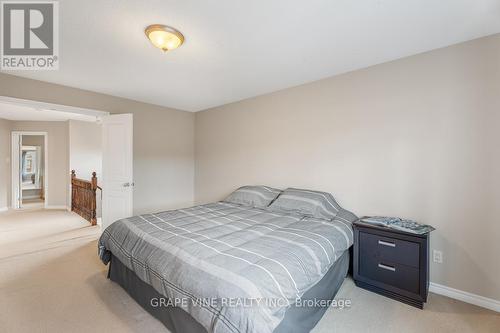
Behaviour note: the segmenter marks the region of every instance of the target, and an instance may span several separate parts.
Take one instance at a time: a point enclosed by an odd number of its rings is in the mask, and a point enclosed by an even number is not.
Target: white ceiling
[[[138,1],[134,0],[87,0],[83,1],[60,1],[60,69],[56,71],[25,71],[8,73],[190,111],[196,111],[266,93],[464,41],[500,32],[500,0],[248,0],[185,0],[181,1],[165,0]],[[165,55],[149,43],[143,32],[146,26],[153,23],[167,24],[179,29],[186,37],[185,45]]]
[[[75,120],[96,122],[97,118],[96,116],[56,110],[40,109],[24,105],[2,102],[0,100],[0,118],[16,121],[58,121]]]

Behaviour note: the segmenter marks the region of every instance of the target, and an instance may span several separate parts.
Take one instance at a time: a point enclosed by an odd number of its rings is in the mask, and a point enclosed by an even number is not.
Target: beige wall
[[[64,121],[12,121],[12,131],[26,131],[47,132],[48,139],[48,143],[45,155],[48,159],[48,190],[46,194],[47,205],[54,207],[67,207],[68,173],[68,160],[68,122]]]
[[[437,229],[431,236],[431,248],[443,250],[444,264],[431,264],[431,281],[451,287],[500,300],[500,241],[500,154],[500,35],[485,38],[430,52],[201,112],[196,114],[196,140],[195,201],[199,203],[221,199],[237,187],[246,184],[263,184],[283,188],[291,186],[329,191],[347,208],[359,215],[377,214],[402,216],[434,225]]]
[[[5,96],[93,109],[115,113],[134,113],[134,214],[183,207],[192,205],[194,197],[194,114],[177,110],[83,90],[4,74],[0,74],[0,96]]]
[[[10,186],[11,180],[10,165],[11,129],[11,122],[8,120],[0,119],[0,211],[10,206]]]
[[[192,206],[194,201],[194,114],[180,111],[169,112],[146,111],[141,113],[134,113],[134,179],[135,183],[134,196],[134,213],[149,213],[162,210]]]
[[[69,123],[69,170],[75,170],[78,178],[90,180],[92,176],[92,172],[96,171],[99,180],[102,176],[101,172],[102,168],[102,126],[96,122],[90,122],[70,120]],[[99,181],[100,184],[103,182]]]
[[[26,135],[22,137],[22,143],[20,143],[24,146],[38,146],[43,147],[44,143],[44,136],[38,135]]]

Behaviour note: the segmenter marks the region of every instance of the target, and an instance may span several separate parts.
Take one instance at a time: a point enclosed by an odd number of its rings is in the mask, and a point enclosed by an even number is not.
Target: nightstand
[[[429,284],[429,234],[418,235],[380,226],[376,226],[358,221],[354,225],[353,277],[357,286],[397,300],[422,309],[427,299]]]

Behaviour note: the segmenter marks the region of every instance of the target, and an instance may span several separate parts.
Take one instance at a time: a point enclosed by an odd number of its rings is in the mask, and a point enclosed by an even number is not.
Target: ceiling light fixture
[[[148,26],[145,30],[146,35],[153,45],[159,48],[165,52],[175,49],[181,46],[184,41],[184,37],[181,32],[171,27],[163,25],[157,24]]]

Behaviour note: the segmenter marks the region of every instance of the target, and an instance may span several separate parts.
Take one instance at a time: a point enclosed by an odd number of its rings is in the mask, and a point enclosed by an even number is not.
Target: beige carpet
[[[168,332],[165,328],[135,303],[120,287],[106,279],[106,268],[97,258],[96,240],[99,234],[99,227],[92,227],[78,216],[64,211],[50,211],[34,210],[30,211],[0,213],[0,332]],[[344,310],[329,309],[313,333],[346,332],[500,332],[500,314],[431,293],[426,309],[422,311],[355,287],[351,280],[346,280],[337,297],[352,300],[352,307]]]

